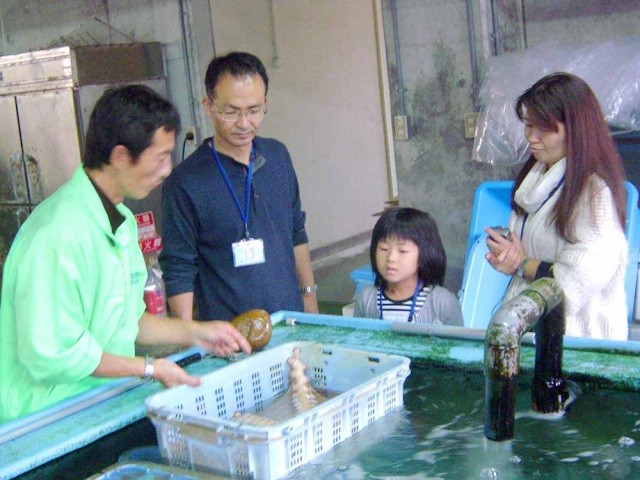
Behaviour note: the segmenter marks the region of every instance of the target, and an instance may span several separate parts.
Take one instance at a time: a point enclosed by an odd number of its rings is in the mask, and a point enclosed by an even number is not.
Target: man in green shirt
[[[239,332],[227,321],[199,322],[153,316],[145,311],[143,292],[147,274],[144,260],[137,241],[137,228],[133,213],[122,203],[125,198],[142,199],[162,183],[172,169],[171,157],[180,123],[178,113],[170,103],[146,87],[132,85],[109,90],[98,100],[90,119],[83,162],[70,180],[36,208],[18,232],[5,263],[0,308],[0,423],[37,410],[100,384],[108,378],[129,376],[152,377],[167,386],[181,384],[198,385],[200,381],[169,360],[135,357],[134,343],[198,345],[220,356],[227,356],[240,350],[249,353],[252,349]]]

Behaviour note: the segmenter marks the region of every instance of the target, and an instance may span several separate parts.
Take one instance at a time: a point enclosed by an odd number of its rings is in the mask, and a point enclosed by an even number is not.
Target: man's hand
[[[159,381],[167,388],[184,384],[194,387],[199,386],[203,381],[198,377],[191,376],[179,366],[170,360],[163,358],[154,359],[154,369],[153,378]]]
[[[193,344],[213,353],[217,356],[222,357],[227,357],[241,351],[248,354],[251,353],[251,347],[249,343],[235,327],[226,321],[213,320],[204,322],[194,321],[190,321],[190,330],[193,341]]]

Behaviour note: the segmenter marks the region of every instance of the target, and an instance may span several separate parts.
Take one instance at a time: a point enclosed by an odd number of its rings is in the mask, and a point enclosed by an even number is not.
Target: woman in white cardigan
[[[515,105],[517,115],[524,124],[524,132],[531,149],[531,155],[516,178],[512,193],[512,212],[509,225],[511,241],[504,238],[497,231],[487,228],[489,253],[485,257],[495,269],[513,276],[505,298],[510,298],[522,290],[527,283],[542,277],[554,277],[565,293],[565,334],[571,336],[627,340],[628,332],[624,279],[628,248],[624,233],[626,196],[624,184],[625,172],[596,98],[589,86],[581,78],[565,73],[555,73],[542,78],[520,96]]]

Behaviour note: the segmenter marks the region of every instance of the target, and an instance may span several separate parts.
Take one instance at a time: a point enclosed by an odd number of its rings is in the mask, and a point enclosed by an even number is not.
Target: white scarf
[[[564,157],[547,170],[547,164],[541,162],[537,162],[528,173],[516,192],[514,198],[515,202],[519,205],[529,214],[535,213],[550,197],[554,189],[558,186],[566,171],[566,157]]]

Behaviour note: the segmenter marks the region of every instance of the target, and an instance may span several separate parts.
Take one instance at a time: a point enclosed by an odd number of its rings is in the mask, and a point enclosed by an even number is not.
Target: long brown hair
[[[584,80],[572,74],[561,72],[545,76],[528,89],[516,100],[515,107],[516,114],[521,121],[525,119],[542,130],[558,132],[558,122],[564,124],[566,143],[566,170],[564,182],[560,195],[552,211],[558,235],[572,243],[576,241],[573,222],[578,200],[585,188],[588,188],[590,177],[595,174],[603,180],[611,191],[620,224],[624,229],[626,206],[626,193],[624,182],[626,176],[621,160],[602,113],[599,103],[592,90]],[[516,177],[512,191],[511,206],[519,215],[525,212],[514,200],[515,192],[536,162],[535,158],[531,155]]]

